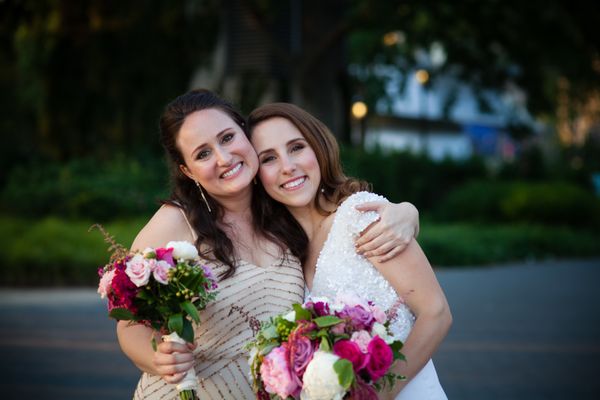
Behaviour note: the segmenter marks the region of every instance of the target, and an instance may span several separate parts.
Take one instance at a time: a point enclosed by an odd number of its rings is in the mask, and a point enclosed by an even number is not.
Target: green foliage
[[[600,247],[596,244],[600,242],[600,234],[575,228],[532,225],[510,225],[488,224],[483,225],[457,224],[438,224],[426,223],[422,226],[418,240],[429,260],[435,266],[469,266],[525,260],[538,260],[552,258],[567,258],[596,257],[600,255]]]
[[[434,214],[440,219],[449,221],[494,222],[510,222],[533,223],[551,225],[568,225],[592,228],[600,222],[600,200],[590,193],[574,185],[562,182],[535,183],[531,182],[513,182],[476,181],[465,184],[452,192],[437,206]]]
[[[97,269],[105,264],[109,258],[102,236],[98,231],[87,232],[92,222],[86,221],[69,221],[52,217],[36,220],[0,217],[0,240],[4,247],[3,273],[0,279],[0,284],[19,285],[82,285],[96,285],[98,281]],[[119,242],[129,245],[145,222],[145,219],[115,222],[106,225],[106,229],[112,233]]]
[[[438,200],[451,190],[467,180],[486,177],[487,172],[482,160],[476,157],[462,161],[447,159],[437,162],[432,160],[426,156],[407,152],[389,152],[378,148],[372,151],[366,151],[359,149],[344,148],[342,152],[342,161],[345,170],[348,175],[357,177],[372,183],[374,191],[385,196],[392,201],[410,201],[417,205],[420,210],[427,210],[436,204]]]
[[[121,158],[108,163],[99,163],[93,160],[75,160],[63,165],[54,163],[27,167],[22,166],[13,169],[3,190],[0,195],[0,202],[3,212],[30,217],[53,215],[70,218],[83,218],[98,221],[106,221],[111,219],[151,214],[158,208],[159,200],[167,197],[168,184],[167,169],[161,160],[156,158],[141,162]]]

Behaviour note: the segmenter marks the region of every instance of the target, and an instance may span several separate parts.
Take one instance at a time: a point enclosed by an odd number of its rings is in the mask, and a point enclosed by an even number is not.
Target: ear
[[[194,181],[195,181],[194,177],[193,176],[187,167],[186,165],[180,164],[179,167],[180,171],[185,175]]]

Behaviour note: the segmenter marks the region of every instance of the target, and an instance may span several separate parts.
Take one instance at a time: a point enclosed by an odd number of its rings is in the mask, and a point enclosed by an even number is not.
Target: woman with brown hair
[[[232,307],[236,305],[255,318],[263,319],[289,309],[292,304],[303,302],[305,285],[299,260],[299,249],[306,246],[308,239],[292,217],[285,218],[286,208],[265,208],[263,195],[253,183],[258,167],[258,159],[246,135],[244,119],[231,105],[208,90],[194,90],[174,99],[166,108],[160,120],[161,141],[170,162],[173,186],[171,198],[155,214],[137,236],[132,246],[133,250],[164,246],[168,242],[185,240],[195,244],[202,256],[219,277],[219,292],[217,300],[200,313],[201,324],[195,329],[195,346],[166,342],[160,343],[156,352],[151,348],[152,329],[142,325],[119,322],[117,328],[118,339],[123,351],[143,373],[135,392],[135,399],[170,399],[178,397],[175,387],[189,368],[194,368],[200,384],[198,396],[202,398],[249,399],[254,397],[249,380],[247,356],[242,346],[253,338],[243,313],[231,313]],[[403,234],[393,234],[393,230],[414,231],[416,214],[412,205],[400,205],[395,215],[382,217],[395,229],[374,226],[372,234],[378,237],[365,244],[380,253],[389,253],[390,244],[394,248],[392,255],[402,248]],[[281,238],[283,232],[298,232],[290,248]],[[391,206],[377,204],[372,207],[383,210],[382,214],[390,214]]]
[[[285,205],[308,237],[308,247],[299,257],[303,262],[304,274],[311,296],[333,299],[339,294],[355,294],[387,310],[397,306],[397,317],[390,326],[396,338],[404,342],[403,352],[408,361],[394,366],[396,373],[407,376],[407,380],[396,383],[392,392],[380,394],[403,400],[441,400],[447,398],[438,380],[431,358],[448,331],[452,320],[448,304],[429,263],[416,241],[412,240],[406,249],[396,257],[384,262],[374,257],[362,256],[355,250],[354,239],[378,217],[375,212],[361,213],[355,207],[365,202],[382,200],[382,197],[366,191],[368,187],[367,183],[344,176],[340,163],[338,147],[334,137],[326,126],[305,111],[291,104],[275,103],[260,107],[251,113],[248,120],[251,140],[260,160],[259,178],[264,189],[275,201]],[[281,237],[286,242],[293,242],[295,233]]]

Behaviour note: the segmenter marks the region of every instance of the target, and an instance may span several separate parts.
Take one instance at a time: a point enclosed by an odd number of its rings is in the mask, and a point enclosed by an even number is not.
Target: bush
[[[600,248],[596,245],[600,240],[600,235],[565,227],[549,227],[530,225],[452,225],[424,224],[421,235],[418,239],[430,262],[435,266],[469,266],[523,260],[538,260],[552,258],[581,257],[590,257],[600,255]]]
[[[91,285],[98,284],[97,268],[108,261],[107,245],[98,231],[88,232],[91,222],[81,221],[67,221],[52,217],[46,218],[37,222],[12,218],[0,217],[0,239],[6,246],[3,263],[3,273],[0,279],[0,285],[56,285],[65,284],[78,285],[82,284]],[[109,224],[105,228],[122,244],[128,247],[145,222],[145,218]]]
[[[574,185],[560,182],[554,183],[496,182],[474,181],[466,184],[450,193],[439,205],[435,210],[434,216],[440,220],[453,221],[488,222],[517,222],[550,225],[567,225],[593,228],[600,220],[600,201],[592,194]]]
[[[1,206],[4,213],[28,217],[53,215],[68,218],[91,219],[99,221],[106,221],[111,219],[151,214],[157,207],[158,199],[167,197],[168,189],[167,167],[159,160],[149,160],[143,163],[134,160],[118,159],[108,163],[100,164],[92,160],[76,160],[63,165],[55,164],[40,166],[18,167],[13,170],[0,197]]]
[[[385,196],[392,201],[410,201],[417,205],[420,210],[427,210],[432,208],[440,198],[453,189],[467,180],[478,179],[485,177],[487,173],[482,160],[476,157],[463,161],[448,159],[440,161],[434,161],[424,155],[415,154],[408,152],[391,152],[378,149],[367,151],[352,148],[342,150],[342,161],[347,175],[358,177],[372,183],[374,191]]]

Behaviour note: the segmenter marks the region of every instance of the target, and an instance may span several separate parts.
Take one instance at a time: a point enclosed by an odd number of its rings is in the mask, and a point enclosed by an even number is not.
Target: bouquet
[[[108,242],[112,243],[113,256],[107,265],[99,269],[100,280],[98,290],[102,298],[108,297],[109,316],[118,320],[134,321],[149,326],[163,334],[163,340],[181,343],[193,342],[194,334],[192,323],[201,323],[198,311],[205,308],[216,296],[217,283],[210,268],[200,264],[197,248],[188,242],[170,242],[163,248],[148,248],[141,252],[129,252],[117,243],[99,226]],[[192,368],[177,386],[181,399],[194,399],[198,381]],[[156,351],[156,341],[152,339],[152,346]]]
[[[287,399],[318,400],[343,399],[347,394],[354,399],[377,399],[377,392],[392,386],[396,380],[402,378],[389,370],[396,359],[405,360],[401,352],[402,342],[393,338],[389,330],[390,318],[382,310],[372,303],[351,295],[339,295],[333,303],[325,298],[314,298],[302,305],[294,303],[293,310],[286,314],[277,316],[262,324],[253,341],[247,346],[250,351],[250,365],[254,389],[259,399]]]

